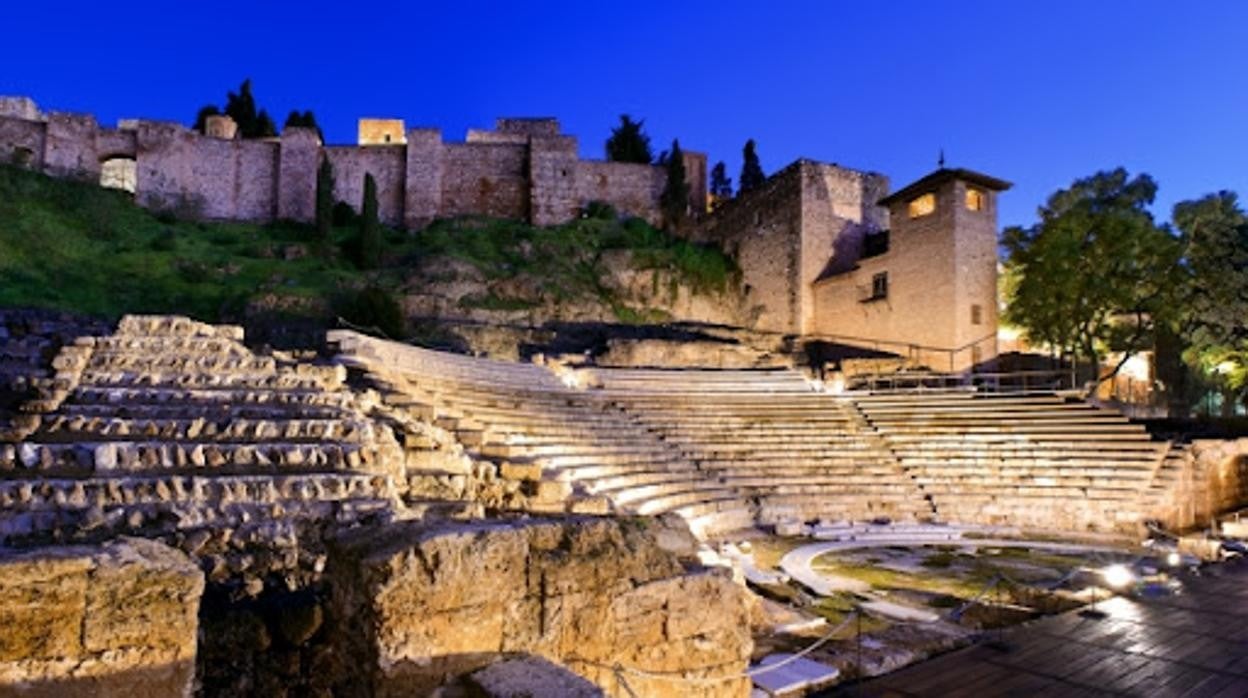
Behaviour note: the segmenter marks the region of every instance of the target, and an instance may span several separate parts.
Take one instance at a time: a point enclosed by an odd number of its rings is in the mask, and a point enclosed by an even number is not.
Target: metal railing
[[[997,334],[994,332],[973,341],[957,347],[943,347],[890,340],[885,340],[834,334],[819,334],[803,335],[803,341],[824,341],[894,354],[906,360],[913,365],[922,365],[934,371],[947,371],[951,373],[971,369],[986,359],[997,356]]]
[[[993,393],[1048,393],[1080,389],[1074,368],[1056,370],[1003,372],[975,372],[949,373],[900,371],[891,373],[862,374],[846,378],[846,387],[850,390],[865,390],[871,392],[895,392],[912,393],[966,391]]]

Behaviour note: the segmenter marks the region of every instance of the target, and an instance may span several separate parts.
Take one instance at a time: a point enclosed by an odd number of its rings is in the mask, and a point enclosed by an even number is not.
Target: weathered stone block
[[[137,539],[122,539],[100,547],[65,547],[28,551],[0,557],[0,695],[31,696],[190,696],[193,685],[199,599],[203,590],[203,575],[184,554],[159,543]]]
[[[359,691],[381,696],[424,695],[452,676],[467,674],[510,652],[535,654],[567,666],[596,682],[610,695],[627,695],[636,685],[621,686],[608,668],[618,663],[648,671],[692,672],[699,676],[731,676],[744,671],[750,650],[748,593],[725,576],[709,572],[686,575],[676,556],[658,547],[646,527],[630,520],[576,519],[431,525],[413,522],[350,532],[338,540],[329,568],[340,655],[361,668]],[[731,679],[692,686],[690,695],[746,695],[749,681]],[[634,695],[659,697],[690,686],[655,680]]]

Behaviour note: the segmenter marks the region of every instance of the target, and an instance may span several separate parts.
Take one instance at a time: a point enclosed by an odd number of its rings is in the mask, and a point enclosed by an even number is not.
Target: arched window
[[[136,162],[133,158],[116,157],[105,160],[101,163],[100,178],[99,184],[103,187],[123,190],[132,194],[136,192],[137,176]]]
[[[975,189],[969,188],[966,190],[965,203],[966,209],[972,211],[980,211],[984,210],[986,202],[984,193]]]

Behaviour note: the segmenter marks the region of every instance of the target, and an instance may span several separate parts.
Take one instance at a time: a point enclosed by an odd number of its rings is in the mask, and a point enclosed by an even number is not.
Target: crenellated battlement
[[[378,186],[379,215],[386,224],[418,228],[437,218],[472,215],[512,218],[543,225],[567,222],[590,201],[608,202],[623,213],[659,222],[659,199],[667,179],[663,167],[580,159],[578,138],[563,133],[554,118],[499,118],[494,130],[470,129],[463,142],[446,142],[438,129],[408,128],[402,119],[361,118],[356,145],[325,145],[311,129],[287,128],[280,138],[241,140],[234,122],[227,115],[210,117],[204,134],[175,123],[127,119],[114,128],[102,126],[90,115],[40,112],[34,101],[26,97],[0,97],[0,160],[59,176],[79,177],[134,192],[138,204],[156,210],[173,209],[181,215],[212,220],[269,221],[279,219],[310,221],[314,214],[316,170],[324,157],[335,167],[335,198],[360,208],[365,174],[373,176]],[[704,210],[706,199],[706,157],[703,153],[685,152],[692,211]]]

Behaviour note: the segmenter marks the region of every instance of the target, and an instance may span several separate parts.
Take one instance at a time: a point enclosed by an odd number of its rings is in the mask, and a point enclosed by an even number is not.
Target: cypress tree
[[[643,131],[644,120],[634,121],[628,114],[620,115],[620,125],[612,130],[610,138],[606,142],[606,156],[609,161],[650,164],[653,160],[649,137]]]
[[[726,166],[723,161],[719,161],[713,167],[710,174],[709,190],[714,201],[717,205],[728,199],[732,198],[733,193],[731,180],[726,174]]]
[[[760,162],[755,150],[755,142],[752,138],[746,142],[743,151],[743,162],[739,180],[739,193],[743,193],[761,185],[765,178]]]
[[[378,211],[376,184],[371,174],[366,174],[364,182],[364,189],[360,223],[358,248],[359,256],[359,267],[363,269],[375,269],[380,266],[382,251],[382,242]]]
[[[327,157],[322,157],[317,173],[316,184],[316,205],[315,216],[317,242],[324,244],[330,242],[333,217],[334,199],[333,201],[334,178],[332,165]]]
[[[670,226],[677,226],[684,222],[688,212],[689,202],[689,187],[687,182],[683,156],[678,140],[674,140],[664,166],[667,174],[667,180],[660,198],[660,206],[666,222]]]

